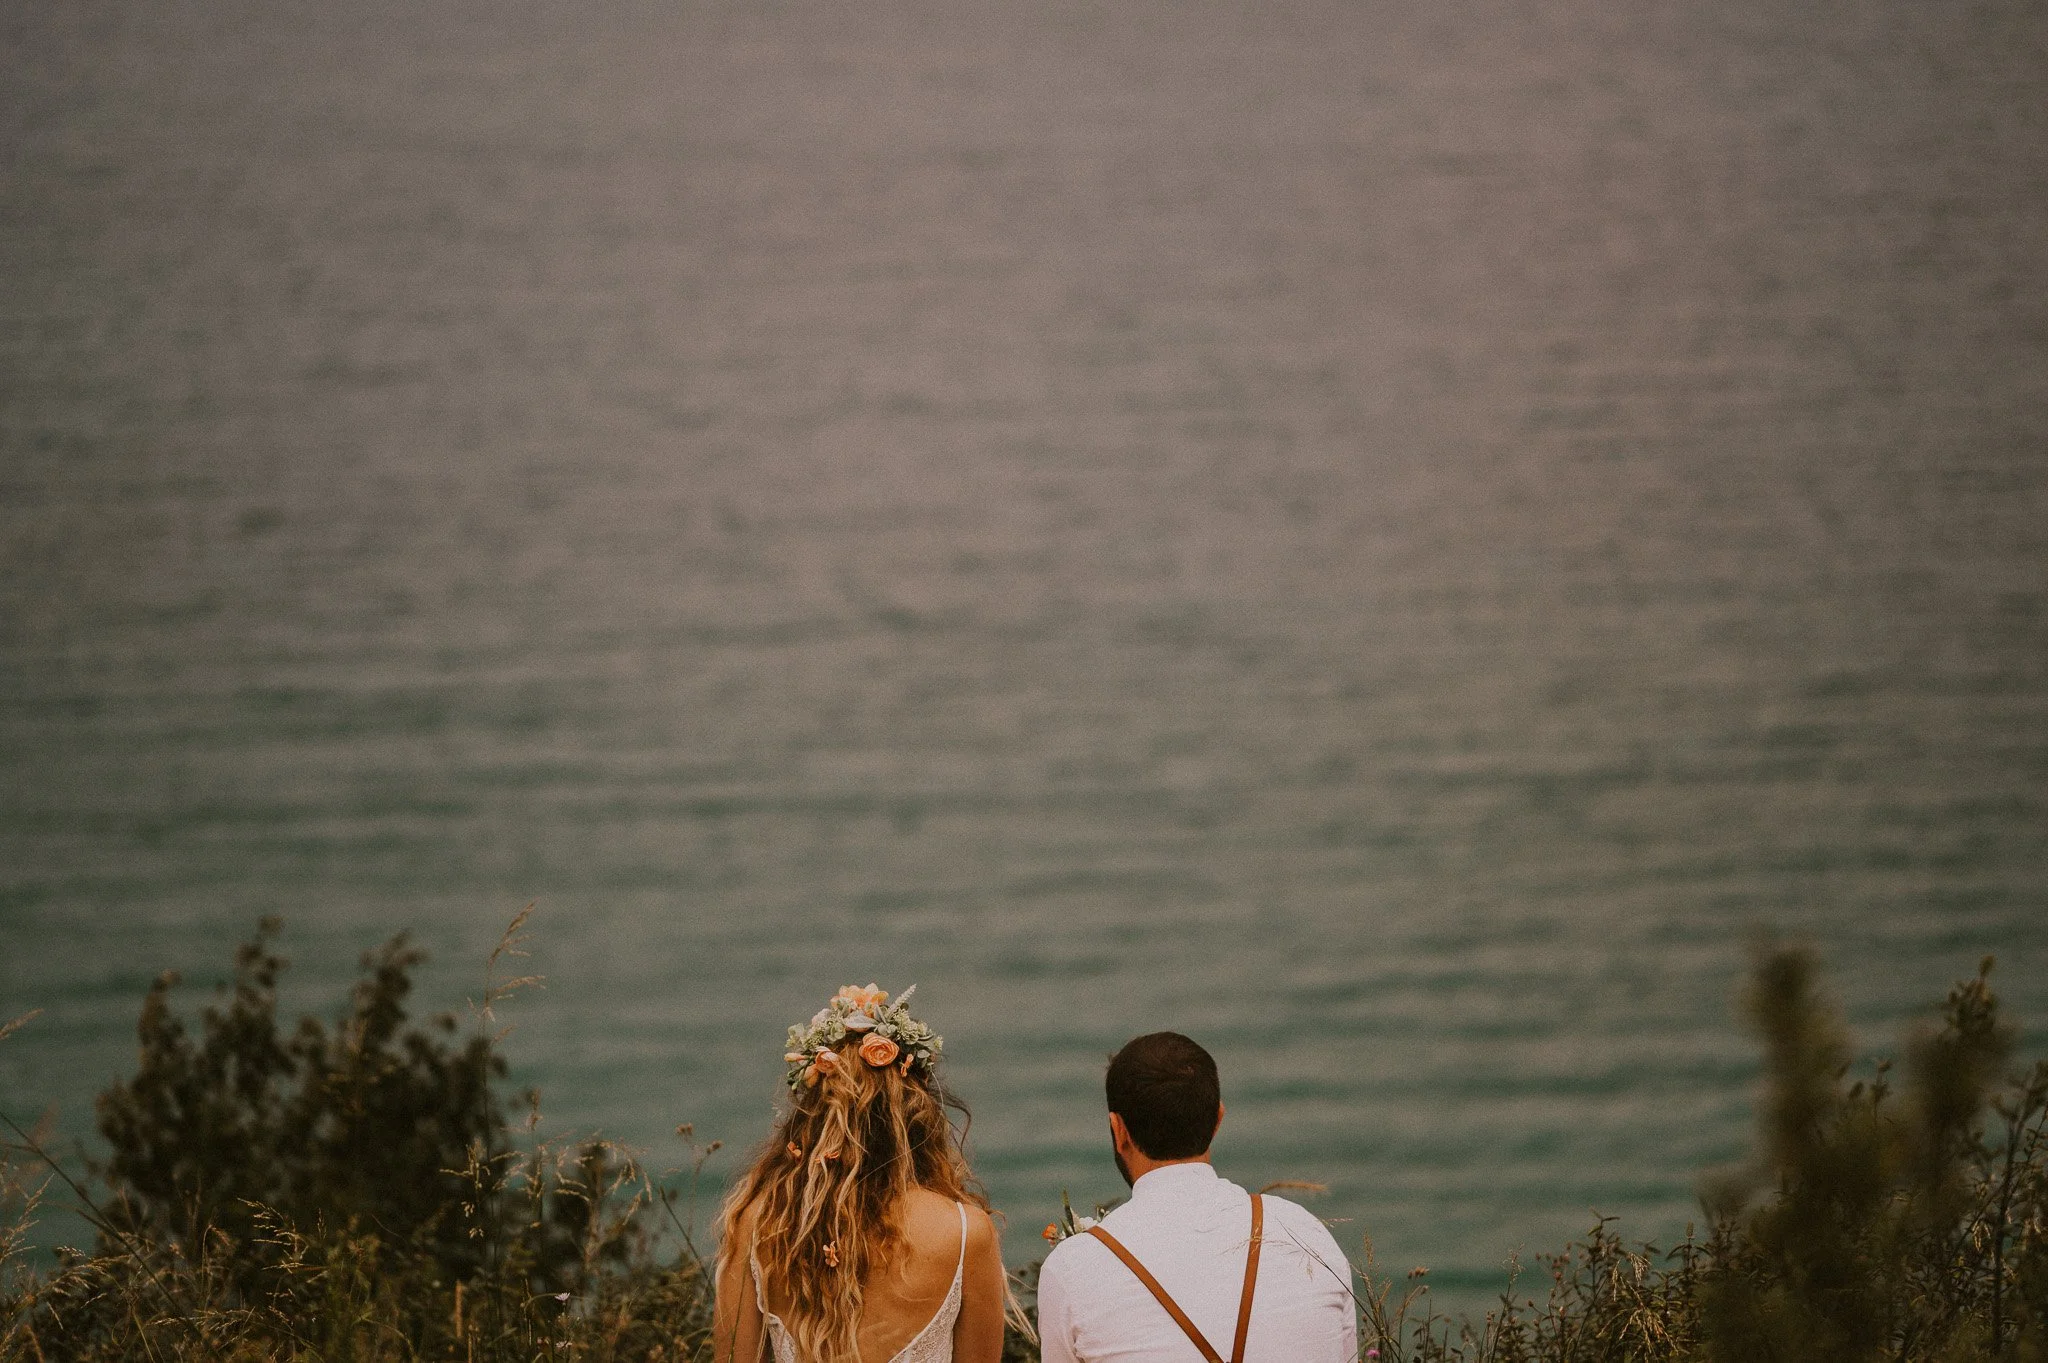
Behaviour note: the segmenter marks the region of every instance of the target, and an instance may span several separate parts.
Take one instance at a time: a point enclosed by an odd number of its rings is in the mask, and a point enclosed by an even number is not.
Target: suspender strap
[[[1221,1357],[1165,1289],[1131,1252],[1102,1227],[1096,1225],[1087,1232],[1107,1246],[1132,1272],[1157,1300],[1198,1349],[1206,1363],[1223,1363]],[[1251,1237],[1231,1359],[1231,1363],[1243,1363],[1245,1343],[1250,1321],[1262,1240],[1263,1210],[1261,1195],[1253,1194],[1251,1202]]]
[[[1263,1218],[1262,1195],[1255,1193],[1251,1199],[1251,1234],[1232,1355],[1232,1363],[1243,1363],[1262,1244]]]

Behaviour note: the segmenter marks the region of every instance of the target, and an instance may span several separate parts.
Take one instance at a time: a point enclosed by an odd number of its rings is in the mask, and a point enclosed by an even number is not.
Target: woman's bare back
[[[963,1218],[955,1202],[920,1187],[906,1194],[894,1217],[900,1238],[891,1262],[875,1265],[863,1285],[863,1308],[857,1336],[862,1360],[890,1360],[927,1326],[945,1303],[962,1259]]]
[[[872,1266],[863,1285],[863,1303],[857,1337],[860,1358],[882,1363],[892,1360],[929,1325],[945,1306],[963,1261],[963,1222],[968,1239],[992,1233],[987,1214],[969,1206],[964,1218],[959,1204],[931,1190],[915,1188],[906,1193],[893,1215],[898,1237],[888,1261]],[[785,1303],[772,1290],[767,1297],[767,1310],[779,1316]]]

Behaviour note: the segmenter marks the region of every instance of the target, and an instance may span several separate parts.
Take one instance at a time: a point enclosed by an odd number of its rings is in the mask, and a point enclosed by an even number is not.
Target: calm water
[[[1643,1237],[1682,1232],[1698,1171],[1745,1149],[1753,1052],[1729,1008],[1750,931],[1765,924],[1818,942],[1866,1043],[1879,1049],[1987,951],[2038,1055],[2048,1023],[2048,11],[2037,4],[1295,2],[567,4],[69,0],[0,14],[0,1012],[47,1011],[0,1052],[3,1108],[88,1133],[91,1094],[130,1063],[135,1007],[157,970],[186,969],[195,1004],[258,914],[284,913],[299,1005],[330,1008],[362,948],[408,927],[436,952],[424,1001],[459,1008],[506,919],[537,899],[536,969],[509,1047],[558,1128],[600,1128],[679,1160],[673,1125],[751,1144],[776,1094],[781,1031],[844,981],[919,982],[1020,1260],[1066,1188],[1082,1203],[1121,1191],[1101,1147],[1100,1062],[1129,1033],[1172,1025],[1209,1042],[1226,1071],[1225,1172],[1327,1181],[1319,1209],[1473,1301],[1511,1251],[1552,1247],[1603,1210]]]

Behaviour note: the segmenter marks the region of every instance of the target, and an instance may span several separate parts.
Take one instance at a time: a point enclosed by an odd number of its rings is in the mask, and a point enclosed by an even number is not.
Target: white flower
[[[876,1026],[873,1019],[862,1013],[857,1012],[848,1016],[844,1022],[845,1029],[850,1032],[857,1032],[866,1031]]]

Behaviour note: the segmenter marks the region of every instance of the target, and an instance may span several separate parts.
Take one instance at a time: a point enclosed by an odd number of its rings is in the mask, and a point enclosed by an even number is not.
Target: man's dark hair
[[[1108,1110],[1120,1116],[1137,1148],[1151,1160],[1189,1159],[1207,1152],[1218,1124],[1220,1089],[1216,1064],[1205,1049],[1186,1036],[1172,1032],[1157,1032],[1132,1039],[1110,1061],[1105,1081]]]

